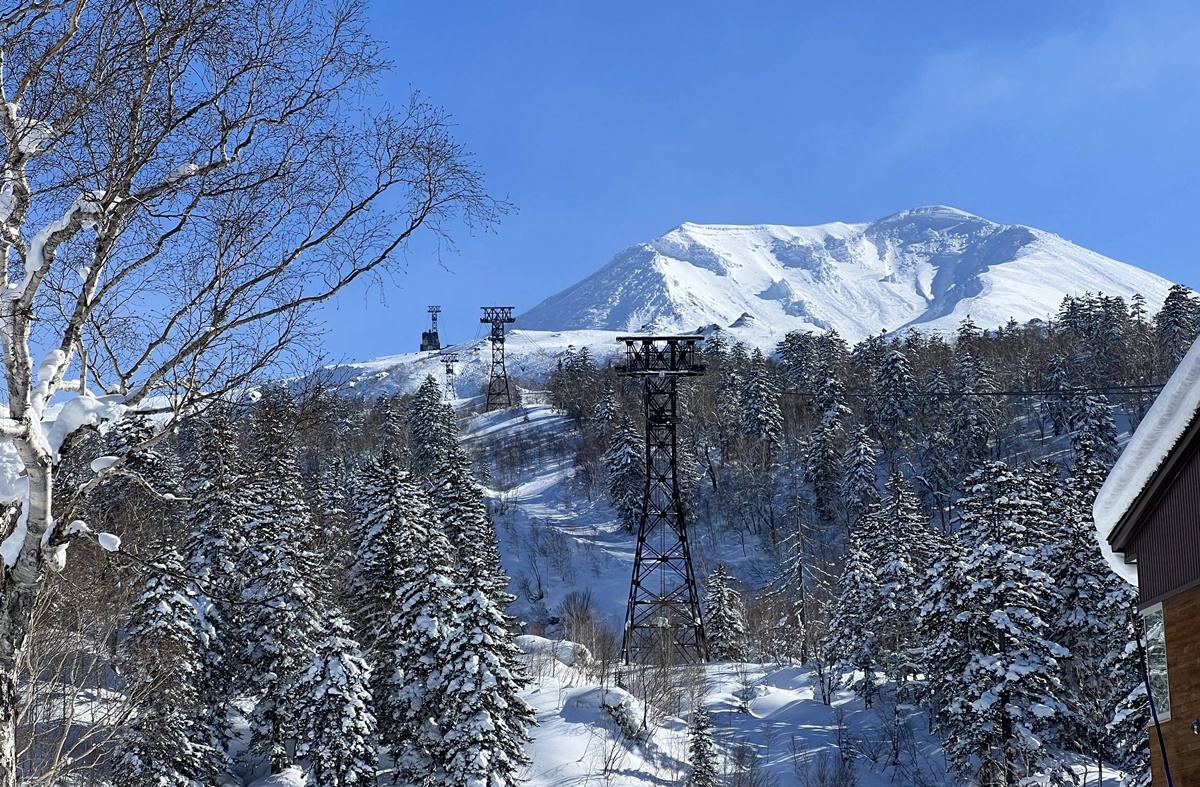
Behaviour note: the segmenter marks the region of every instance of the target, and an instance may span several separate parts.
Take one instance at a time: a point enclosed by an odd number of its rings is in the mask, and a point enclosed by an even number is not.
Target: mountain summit
[[[628,247],[592,276],[547,299],[519,317],[518,327],[529,330],[691,331],[716,323],[750,343],[769,347],[788,331],[835,329],[851,342],[885,330],[951,331],[968,315],[983,328],[1055,315],[1064,295],[1102,292],[1127,298],[1140,292],[1154,309],[1164,300],[1170,281],[1075,245],[1049,232],[1018,225],[1004,225],[946,206],[930,206],[907,210],[867,224],[830,223],[810,227],[705,225],[685,223],[654,240]]]

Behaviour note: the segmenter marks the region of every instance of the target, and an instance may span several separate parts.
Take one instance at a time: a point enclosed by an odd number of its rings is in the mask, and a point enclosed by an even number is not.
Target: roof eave
[[[1193,415],[1189,425],[1140,493],[1122,515],[1107,536],[1107,540],[1114,552],[1123,556],[1131,540],[1140,530],[1146,519],[1158,504],[1161,497],[1184,463],[1200,445],[1200,410]]]

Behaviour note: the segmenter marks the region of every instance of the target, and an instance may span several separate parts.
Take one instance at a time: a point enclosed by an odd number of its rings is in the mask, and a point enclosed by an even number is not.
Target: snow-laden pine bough
[[[1,549],[5,566],[0,602],[0,787],[15,784],[18,664],[30,636],[33,611],[48,569],[63,570],[70,540],[94,536],[83,522],[69,527],[80,500],[107,475],[129,471],[123,455],[92,467],[95,476],[67,501],[52,498],[56,469],[82,433],[129,410],[158,410],[151,443],[176,426],[181,417],[275,372],[314,347],[310,308],[357,280],[370,280],[389,267],[398,251],[420,227],[442,235],[451,219],[490,226],[507,207],[484,193],[479,172],[449,133],[446,116],[415,93],[398,108],[369,103],[370,85],[388,67],[365,29],[361,0],[269,2],[253,0],[147,3],[136,0],[37,0],[0,13],[0,244],[6,263],[0,288],[0,331],[8,402],[0,424],[3,489],[12,506]],[[99,536],[100,547],[119,548],[113,537]]]

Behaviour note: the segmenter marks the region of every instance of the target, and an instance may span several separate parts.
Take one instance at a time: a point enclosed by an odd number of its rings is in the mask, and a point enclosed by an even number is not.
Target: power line
[[[1067,398],[1089,393],[1111,394],[1128,393],[1158,393],[1166,384],[1148,384],[1142,385],[1096,387],[1074,387],[1067,389],[1013,390],[1003,391],[964,391],[920,392],[915,395],[933,398],[956,397],[1010,397],[1014,398],[1037,397],[1058,397]],[[873,398],[878,394],[868,391],[855,390],[842,392],[841,396],[847,398]],[[784,390],[780,395],[805,398],[816,398],[821,394],[805,391]]]

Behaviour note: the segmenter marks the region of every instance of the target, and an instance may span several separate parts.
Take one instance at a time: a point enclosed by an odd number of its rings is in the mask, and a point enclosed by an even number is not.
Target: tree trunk
[[[18,665],[27,646],[34,606],[41,583],[41,539],[52,521],[50,515],[52,474],[50,459],[35,447],[18,439],[15,443],[26,469],[29,490],[25,537],[14,565],[5,572],[0,603],[0,787],[15,787],[17,776],[16,747],[16,729],[19,702]]]
[[[4,659],[4,663],[0,670],[0,787],[15,787],[17,774],[15,735],[18,696],[15,665],[10,659]]]

